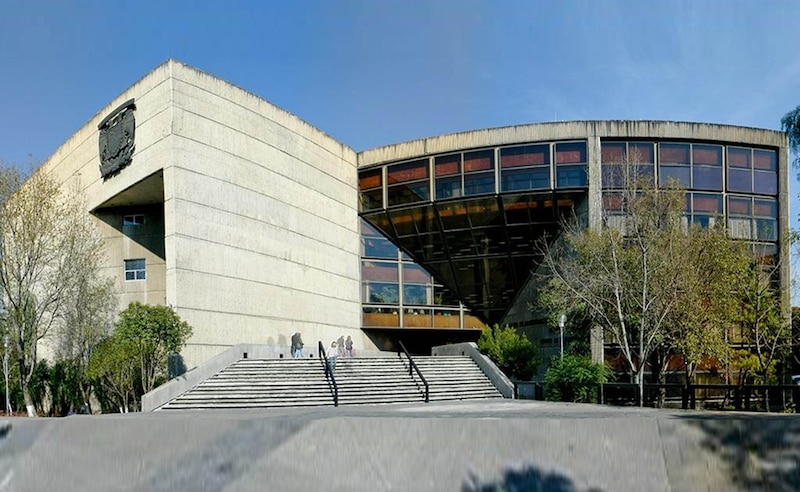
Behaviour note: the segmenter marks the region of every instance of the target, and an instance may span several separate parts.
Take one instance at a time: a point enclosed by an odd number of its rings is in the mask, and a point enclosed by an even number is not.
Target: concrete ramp
[[[322,490],[371,491],[409,490],[464,491],[539,490],[568,491],[624,491],[799,490],[800,420],[792,416],[690,413],[499,400],[390,406],[253,410],[227,412],[163,412],[96,417],[83,416],[60,419],[12,419],[12,428],[0,445],[0,490],[31,491],[185,490],[200,491]]]

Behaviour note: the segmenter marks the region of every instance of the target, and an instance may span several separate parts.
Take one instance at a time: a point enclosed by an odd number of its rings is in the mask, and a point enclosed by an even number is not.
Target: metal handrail
[[[429,401],[429,385],[427,381],[424,377],[409,353],[402,342],[403,341],[398,340],[398,343],[401,350],[398,350],[398,357],[401,357],[401,354],[404,353],[408,359],[409,363],[409,376],[413,376],[412,370],[416,370],[418,375],[425,387],[425,402],[428,403]]]
[[[329,378],[332,384],[333,390],[334,407],[338,407],[338,386],[333,372],[329,371],[329,367],[327,358],[324,346],[322,342],[318,340],[318,347],[319,357],[323,366],[324,371],[326,378]]]

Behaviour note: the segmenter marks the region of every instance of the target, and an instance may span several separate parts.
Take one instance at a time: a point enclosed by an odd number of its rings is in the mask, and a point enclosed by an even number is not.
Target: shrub
[[[493,327],[484,329],[477,343],[479,350],[488,357],[508,376],[513,379],[526,381],[531,379],[536,373],[539,364],[538,349],[524,334],[520,334],[514,329],[510,327],[501,328],[496,325]]]
[[[598,385],[607,381],[610,373],[606,366],[593,363],[589,357],[567,354],[561,360],[558,356],[553,359],[545,375],[545,399],[552,401],[593,402],[597,400]]]

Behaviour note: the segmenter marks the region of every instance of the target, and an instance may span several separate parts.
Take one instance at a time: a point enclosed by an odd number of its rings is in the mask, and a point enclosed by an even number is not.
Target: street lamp
[[[564,329],[567,317],[565,313],[561,313],[558,320],[560,331],[560,357],[563,361],[564,347]]]
[[[9,337],[7,333],[3,337],[4,354],[3,357],[3,368],[5,379],[5,410],[6,416],[10,415],[9,387],[8,366],[8,359]]]

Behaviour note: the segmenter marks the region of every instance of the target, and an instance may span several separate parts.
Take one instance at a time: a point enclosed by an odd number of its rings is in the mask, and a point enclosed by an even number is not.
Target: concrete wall
[[[359,259],[356,156],[352,150],[286,112],[230,84],[183,65],[172,62],[173,113],[173,166],[164,173],[167,299],[194,328],[194,334],[184,353],[188,368],[234,344],[244,343],[288,345],[292,333],[299,331],[308,345],[348,335],[354,338],[357,350],[374,348],[360,330]]]
[[[287,345],[293,332],[301,332],[308,346],[351,334],[359,350],[376,348],[360,330],[359,251],[355,152],[300,119],[235,86],[172,60],[156,68],[104,107],[56,151],[38,172],[50,172],[63,187],[76,186],[85,193],[87,212],[94,211],[109,250],[104,268],[118,288],[120,310],[132,301],[171,305],[195,330],[183,355],[188,368],[238,343]],[[99,173],[98,123],[122,103],[135,98],[135,151],[131,165],[104,181]],[[147,281],[124,282],[123,259],[146,258]],[[149,217],[145,228],[122,227],[122,216],[127,213],[145,213]]]
[[[171,92],[169,80],[169,63],[164,63],[148,74],[105,106],[61,146],[37,171],[48,173],[67,190],[75,187],[83,192],[87,212],[95,210],[138,182],[170,165]],[[108,244],[104,267],[105,273],[115,281],[120,308],[124,308],[130,302],[135,301],[165,304],[164,260],[163,247],[148,239],[143,246],[141,238],[132,238],[138,233],[122,228],[122,214],[131,208],[120,212],[100,211],[96,214],[98,228]],[[100,174],[98,123],[120,105],[130,98],[135,98],[136,112],[135,151],[131,165],[104,181]],[[148,280],[144,282],[124,282],[124,258],[145,258],[148,266]],[[147,227],[157,227],[163,220],[163,212],[157,207],[148,213],[157,220]]]

